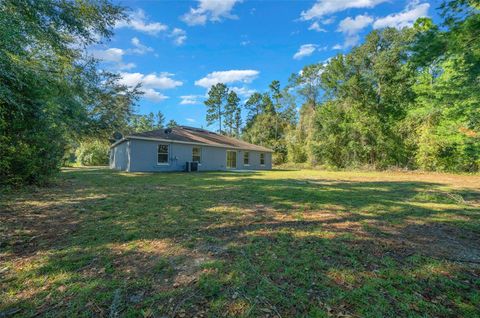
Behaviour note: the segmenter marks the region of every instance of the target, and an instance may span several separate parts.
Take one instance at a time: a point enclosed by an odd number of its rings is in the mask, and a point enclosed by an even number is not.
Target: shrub
[[[77,158],[76,163],[84,166],[107,165],[109,161],[108,153],[109,155],[109,143],[98,140],[89,140],[81,142],[75,153]]]

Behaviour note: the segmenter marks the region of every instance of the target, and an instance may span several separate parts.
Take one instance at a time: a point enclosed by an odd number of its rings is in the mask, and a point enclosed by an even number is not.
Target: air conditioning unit
[[[186,167],[185,171],[188,172],[194,172],[198,171],[198,162],[186,162]]]
[[[190,162],[191,169],[189,169],[193,172],[197,172],[198,170],[198,162]]]

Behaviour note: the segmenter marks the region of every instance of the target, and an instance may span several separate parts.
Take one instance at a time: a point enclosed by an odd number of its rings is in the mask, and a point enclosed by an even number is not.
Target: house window
[[[227,168],[236,168],[236,151],[227,150]]]
[[[245,166],[249,166],[249,152],[244,152],[243,157],[243,162]]]
[[[160,144],[162,145],[158,145],[158,150],[157,163],[160,164],[164,164],[162,165],[168,164],[169,154],[169,147],[168,145],[164,145]]]
[[[200,163],[201,161],[201,148],[199,147],[193,147],[192,150],[192,161]]]
[[[260,155],[260,165],[265,165],[265,155],[266,154],[262,153]]]

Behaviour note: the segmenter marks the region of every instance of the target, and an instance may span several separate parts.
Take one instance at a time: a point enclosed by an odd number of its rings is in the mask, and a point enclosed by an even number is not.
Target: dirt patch
[[[73,190],[73,185],[69,182],[63,182],[61,185],[51,189],[47,188],[34,191],[25,198],[13,200],[4,203],[0,216],[0,229],[4,229],[0,236],[0,260],[7,261],[13,258],[30,256],[40,251],[50,249],[58,244],[78,229],[81,217],[78,202],[72,202],[68,201],[71,197]]]
[[[455,228],[446,224],[433,223],[431,224],[414,224],[408,225],[398,232],[399,237],[417,251],[426,255],[453,261],[478,263],[480,265],[480,235],[469,230]]]

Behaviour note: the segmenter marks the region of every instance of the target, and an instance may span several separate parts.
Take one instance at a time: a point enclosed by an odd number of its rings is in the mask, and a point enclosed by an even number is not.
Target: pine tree
[[[168,129],[169,128],[173,128],[178,126],[177,122],[175,120],[171,119],[167,124]]]
[[[235,137],[239,138],[240,136],[240,132],[242,124],[243,124],[241,116],[241,107],[238,107],[235,112],[234,121],[234,125]]]
[[[218,83],[211,87],[208,93],[208,99],[204,103],[207,107],[206,119],[208,127],[218,121],[219,127],[219,133],[222,134],[222,118],[225,112],[225,108],[228,94],[228,89],[226,85],[222,83]]]
[[[234,91],[230,91],[228,94],[226,108],[225,106],[224,119],[225,129],[228,129],[228,135],[233,136],[236,129],[236,118],[237,114],[240,110],[240,106],[239,105],[240,99]]]
[[[156,116],[156,124],[157,128],[163,128],[165,123],[165,117],[161,111],[158,111],[157,115]]]

